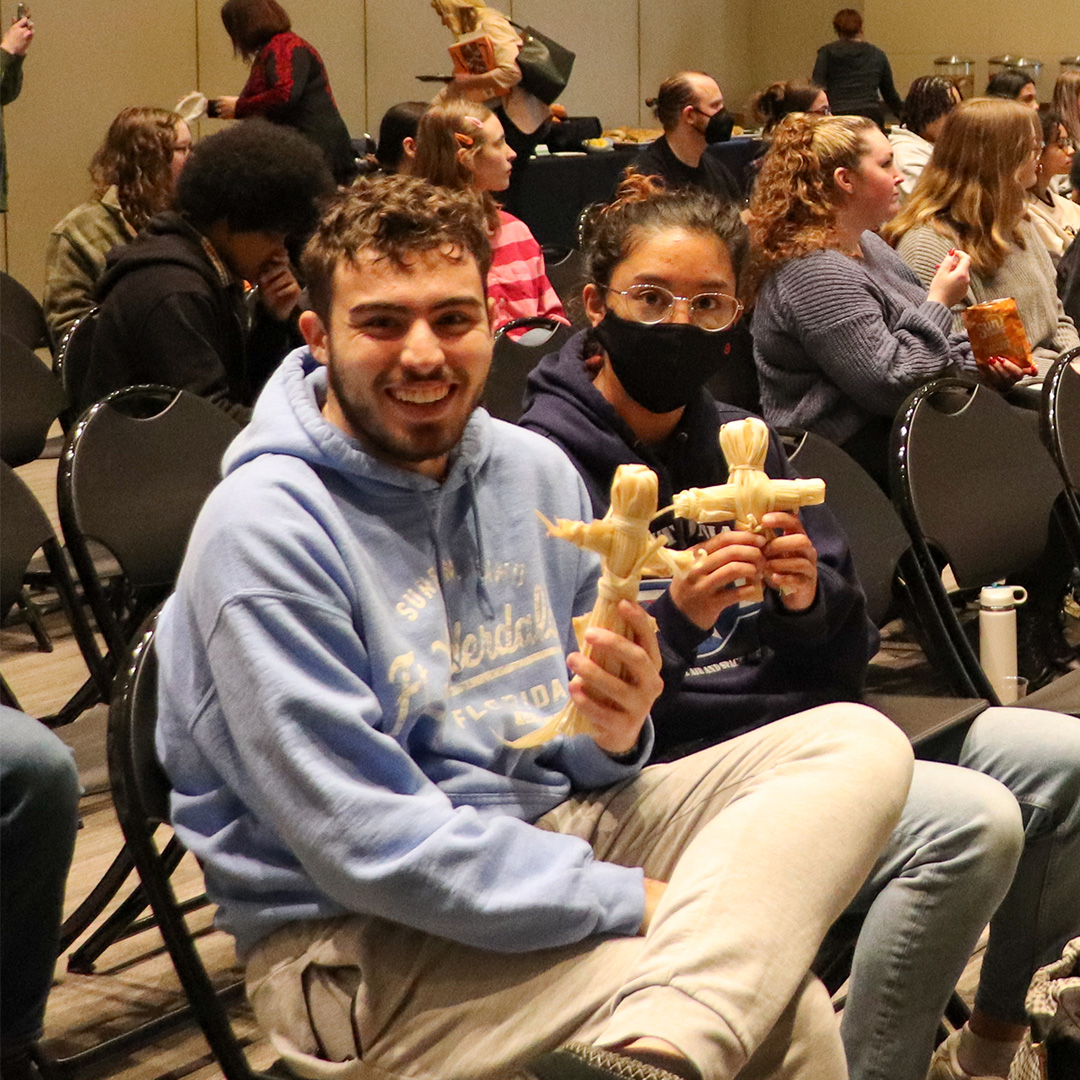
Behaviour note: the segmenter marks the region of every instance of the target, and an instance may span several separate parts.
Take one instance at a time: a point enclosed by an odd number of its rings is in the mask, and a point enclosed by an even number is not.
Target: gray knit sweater
[[[861,259],[829,249],[787,262],[764,282],[753,318],[754,352],[760,379],[764,415],[770,424],[810,429],[837,443],[845,442],[875,416],[893,417],[911,391],[935,376],[976,370],[966,335],[953,331],[951,314],[942,304],[926,301],[926,289],[893,250],[875,234],[866,231],[861,238]]]
[[[955,328],[962,328],[962,308],[1007,296],[1015,299],[1041,376],[1045,375],[1057,354],[1080,344],[1076,327],[1065,312],[1056,291],[1055,269],[1046,248],[1031,222],[1025,219],[1019,227],[1026,247],[1012,249],[999,270],[994,275],[982,276],[972,272],[970,288],[966,297],[955,310]],[[943,235],[929,225],[920,225],[904,234],[898,242],[897,252],[927,286],[950,248],[959,246],[958,238]]]

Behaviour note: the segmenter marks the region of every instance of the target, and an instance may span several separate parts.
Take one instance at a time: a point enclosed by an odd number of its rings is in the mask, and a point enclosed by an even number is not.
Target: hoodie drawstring
[[[485,618],[495,618],[495,612],[494,605],[486,585],[486,560],[484,552],[483,537],[475,488],[475,476],[472,468],[466,468],[465,476],[477,545],[477,596],[479,605]]]

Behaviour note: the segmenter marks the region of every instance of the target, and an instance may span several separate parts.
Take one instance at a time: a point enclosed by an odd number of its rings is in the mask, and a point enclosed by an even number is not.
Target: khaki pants
[[[830,1080],[847,1076],[838,1031],[824,988],[806,973],[827,928],[851,901],[900,815],[911,775],[911,751],[898,729],[864,706],[839,704],[808,711],[670,764],[651,766],[626,784],[572,798],[540,819],[537,826],[586,838],[601,859],[638,867],[669,885],[646,937],[589,939],[573,946],[515,954],[488,952],[375,918],[354,916],[284,926],[255,947],[248,959],[248,994],[259,1020],[297,1075],[355,1080],[490,1080],[521,1076],[528,1060],[571,1039],[614,1047],[642,1034],[664,1038],[682,1050],[709,1080],[770,1076]]]

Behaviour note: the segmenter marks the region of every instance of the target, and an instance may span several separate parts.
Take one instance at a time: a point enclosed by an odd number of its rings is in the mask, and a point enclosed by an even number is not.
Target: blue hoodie
[[[537,750],[516,751],[506,744],[557,711],[567,699],[566,651],[572,647],[571,618],[592,606],[598,561],[568,543],[547,538],[536,514],[591,520],[589,498],[569,461],[546,440],[474,411],[443,483],[379,462],[320,415],[327,375],[304,348],[288,356],[260,396],[250,425],[226,453],[224,478],[198,517],[175,593],[160,617],[158,753],[173,785],[172,816],[178,835],[201,861],[220,925],[234,935],[241,955],[284,922],[357,913],[378,916],[465,943],[502,951],[523,951],[571,943],[595,934],[634,934],[644,913],[643,871],[595,860],[587,842],[530,825],[576,790],[607,786],[634,776],[651,749],[651,724],[644,730],[637,762],[616,763],[586,736],[557,740]]]

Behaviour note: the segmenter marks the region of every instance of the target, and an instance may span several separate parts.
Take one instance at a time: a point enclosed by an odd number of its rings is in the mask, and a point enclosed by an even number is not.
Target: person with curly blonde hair
[[[971,255],[970,285],[956,297],[953,304],[963,307],[1003,297],[1015,298],[1031,346],[1033,358],[1043,375],[1060,352],[1080,345],[1076,327],[1066,314],[1054,288],[1055,272],[1050,256],[1028,214],[1028,190],[1036,185],[1043,140],[1038,114],[1017,101],[984,97],[961,103],[949,115],[917,186],[901,213],[881,233],[926,286],[935,278],[936,268],[953,248],[962,247]],[[956,313],[953,326],[959,330],[962,318]]]
[[[51,231],[46,250],[45,316],[54,349],[58,347],[69,329],[95,306],[94,289],[104,271],[106,254],[114,247],[129,242],[156,213],[170,208],[177,179],[193,143],[187,123],[175,112],[154,107],[130,107],[121,111],[111,124],[89,167],[95,198],[71,211]]]
[[[845,448],[887,489],[887,444],[893,418],[910,390],[938,375],[977,370],[966,335],[953,328],[950,308],[966,294],[970,257],[961,251],[949,252],[927,288],[874,232],[896,212],[902,175],[895,166],[891,144],[869,118],[793,114],[777,125],[750,204],[750,233],[760,290],[753,322],[754,346],[765,416],[774,425],[811,429]],[[1004,382],[1020,376],[1019,368],[1008,364]]]
[[[492,244],[492,264],[487,276],[488,295],[494,303],[494,329],[518,318],[544,316],[567,322],[561,302],[547,278],[542,250],[525,223],[498,207],[492,193],[505,191],[510,183],[511,166],[517,155],[507,143],[501,120],[484,105],[457,100],[434,105],[420,119],[417,130],[415,155],[408,168],[409,173],[436,185],[456,190],[472,189],[481,193]]]

